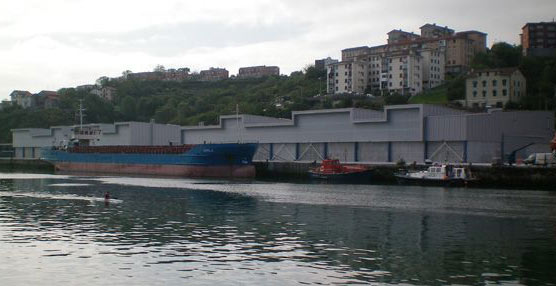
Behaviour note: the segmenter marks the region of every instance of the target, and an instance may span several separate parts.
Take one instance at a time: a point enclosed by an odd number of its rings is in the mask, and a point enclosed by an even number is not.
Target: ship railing
[[[75,146],[68,149],[69,152],[76,153],[113,153],[136,154],[180,154],[185,153],[192,149],[194,145],[180,145],[178,146]]]

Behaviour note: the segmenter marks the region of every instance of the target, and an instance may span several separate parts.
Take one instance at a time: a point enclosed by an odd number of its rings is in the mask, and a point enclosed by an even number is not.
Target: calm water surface
[[[503,190],[463,189],[362,185],[293,184],[264,182],[234,183],[223,181],[150,178],[101,177],[0,173],[0,269],[1,285],[287,285],[309,284],[330,285],[362,284],[447,285],[556,285],[556,192]],[[107,204],[102,197],[105,192],[110,192],[113,199]]]

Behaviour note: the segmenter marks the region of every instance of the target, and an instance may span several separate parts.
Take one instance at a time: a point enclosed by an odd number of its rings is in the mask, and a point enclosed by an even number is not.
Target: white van
[[[533,153],[523,161],[525,164],[530,165],[541,165],[543,166],[556,164],[556,161],[553,153]]]

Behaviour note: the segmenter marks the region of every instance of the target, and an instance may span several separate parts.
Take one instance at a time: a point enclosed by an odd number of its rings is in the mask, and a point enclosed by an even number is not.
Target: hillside
[[[117,89],[114,102],[108,102],[84,90],[69,88],[59,89],[60,103],[57,108],[35,110],[22,108],[15,106],[0,111],[0,142],[11,142],[11,128],[45,128],[50,126],[78,124],[76,113],[81,98],[83,101],[86,115],[84,123],[111,123],[115,121],[147,121],[154,119],[159,123],[165,123],[183,125],[212,124],[217,122],[219,114],[235,114],[237,105],[240,113],[244,113],[276,117],[290,117],[291,110],[299,110],[349,107],[354,106],[371,108],[381,106],[380,101],[362,98],[317,97],[326,90],[325,73],[316,71],[312,66],[302,72],[294,72],[289,76],[271,77],[255,79],[229,79],[220,81],[206,82],[189,80],[179,82],[173,81],[112,80],[104,83]]]

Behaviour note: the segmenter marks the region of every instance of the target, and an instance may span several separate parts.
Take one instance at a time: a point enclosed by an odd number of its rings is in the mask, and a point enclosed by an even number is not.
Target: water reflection
[[[0,273],[7,284],[48,284],[78,281],[82,284],[182,285],[185,281],[197,284],[246,284],[285,285],[309,283],[336,284],[364,283],[428,285],[453,284],[475,285],[488,283],[538,285],[556,281],[552,268],[556,263],[554,195],[546,192],[489,190],[452,190],[389,186],[340,186],[255,183],[251,184],[226,184],[222,182],[110,177],[55,177],[0,179],[0,251],[7,254],[0,259]],[[106,206],[103,195],[106,191],[115,199]]]

